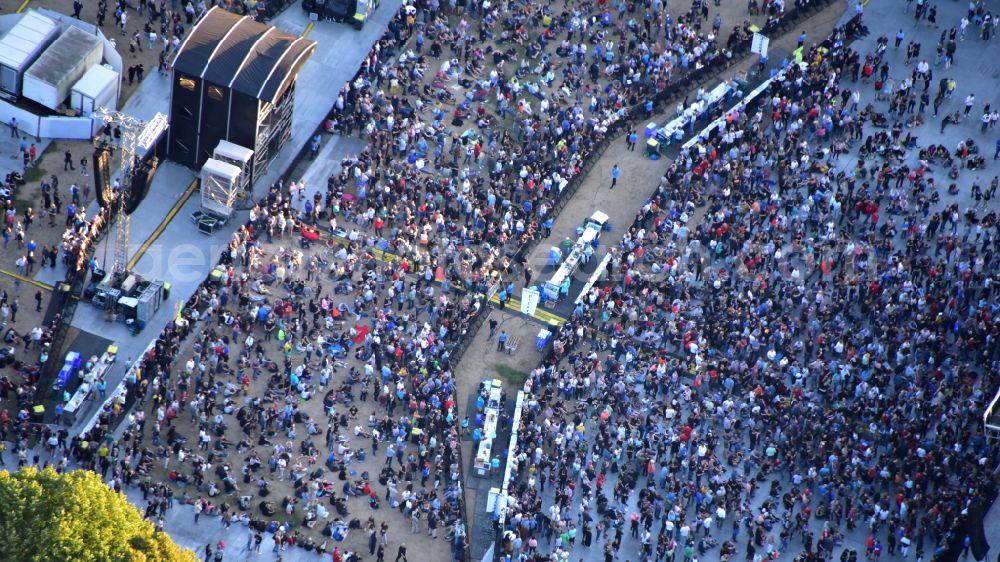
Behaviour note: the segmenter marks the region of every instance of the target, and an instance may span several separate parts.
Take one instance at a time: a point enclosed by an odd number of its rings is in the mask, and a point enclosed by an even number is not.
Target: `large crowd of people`
[[[955,536],[968,554],[970,541],[959,521],[972,500],[985,497],[1000,459],[977,418],[998,386],[997,255],[1000,233],[992,200],[997,180],[987,189],[981,162],[971,166],[980,138],[922,149],[910,128],[931,109],[906,102],[939,84],[932,75],[947,73],[947,60],[932,68],[888,52],[889,38],[880,36],[866,53],[843,40],[863,27],[857,21],[828,44],[815,47],[766,91],[762,104],[729,113],[724,127],[675,160],[616,248],[608,268],[609,280],[584,297],[556,337],[554,353],[525,382],[529,398],[520,427],[512,505],[503,523],[501,547],[512,560],[566,559],[586,549],[603,549],[605,559],[694,560],[707,556],[758,561],[792,555],[798,560],[857,560],[861,544],[869,561],[884,554],[926,560],[941,557]],[[973,3],[961,29],[973,21],[987,42],[991,20],[982,3]],[[884,87],[871,79],[872,68],[882,82],[891,74],[903,79],[869,104],[858,103]],[[942,34],[943,50],[953,57],[956,27]],[[945,192],[941,174],[971,187]],[[858,148],[859,160],[846,163],[839,155]]]
[[[37,436],[85,467],[99,471],[117,488],[140,484],[148,516],[160,526],[177,493],[200,514],[213,514],[273,535],[277,551],[290,544],[347,556],[304,530],[321,523],[323,535],[337,541],[361,523],[351,519],[347,498],[363,496],[370,509],[385,501],[411,521],[411,529],[445,530],[457,559],[469,547],[459,508],[455,390],[450,353],[482,311],[478,296],[486,291],[491,271],[505,265],[504,244],[523,243],[534,235],[565,180],[573,177],[606,127],[642,96],[663,88],[673,68],[700,65],[701,57],[724,56],[712,35],[697,32],[708,11],[698,4],[674,26],[660,3],[654,9],[665,20],[671,47],[654,53],[648,33],[610,17],[561,16],[558,24],[545,26],[529,4],[510,21],[496,21],[511,8],[495,9],[482,19],[478,41],[464,19],[445,16],[434,2],[400,14],[339,100],[330,128],[349,135],[358,129],[370,143],[362,154],[346,162],[324,196],[306,202],[304,187],[276,185],[251,213],[250,222],[235,235],[219,274],[206,282],[129,378],[129,391],[110,403],[91,433],[71,440],[59,433]],[[540,55],[563,30],[568,40],[538,68],[503,69],[512,43],[531,43]],[[327,223],[335,231],[344,226],[348,245],[328,252],[291,249]],[[127,420],[125,437],[115,444],[107,430],[122,416],[127,394],[138,396],[143,406]],[[388,529],[371,518],[365,525],[371,554],[383,555]],[[451,82],[474,79],[477,86],[468,100],[447,111]],[[377,474],[351,469],[384,447],[386,462]],[[191,359],[174,363],[181,341],[194,329]],[[271,499],[274,479],[295,481],[290,495]],[[397,263],[378,263],[372,250],[380,246],[399,256]],[[279,509],[292,517],[292,525],[269,524],[268,517]],[[150,479],[162,462],[169,482],[155,483]],[[560,85],[553,84],[558,58],[566,61]],[[310,415],[303,401],[322,404],[321,415]],[[366,421],[357,406],[374,402]],[[422,74],[432,63],[440,67],[427,81]],[[444,55],[442,44],[467,48]],[[598,44],[598,54],[587,58],[588,44]],[[18,455],[27,451],[28,440],[19,440]],[[614,34],[630,44],[614,47]],[[216,496],[236,496],[234,506]],[[492,26],[508,29],[493,38]],[[416,26],[414,13],[429,24]],[[70,239],[80,224],[70,224]]]
[[[607,280],[581,301],[555,336],[552,355],[529,375],[519,451],[509,452],[517,473],[498,546],[510,560],[565,560],[586,548],[638,560],[694,560],[717,548],[725,560],[741,552],[754,562],[793,552],[803,560],[856,560],[858,552],[837,548],[851,535],[868,534],[866,558],[887,552],[926,558],[939,553],[973,486],[987,481],[998,460],[976,424],[974,407],[997,386],[996,255],[1000,234],[991,202],[998,182],[979,179],[988,165],[976,141],[920,148],[913,131],[959,87],[947,75],[967,26],[979,27],[978,41],[989,41],[997,19],[975,2],[954,34],[943,33],[935,66],[919,59],[920,45],[910,40],[905,64],[884,36],[864,53],[845,40],[864,31],[859,19],[822,46],[813,46],[769,88],[762,104],[728,114],[725,126],[676,158],[615,249]],[[233,238],[219,266],[127,378],[128,390],[81,438],[29,424],[27,411],[0,419],[18,462],[94,469],[116,488],[141,486],[147,515],[161,527],[175,500],[250,530],[246,550],[260,549],[264,533],[271,535],[276,553],[292,544],[348,561],[340,542],[352,531],[367,534],[368,556],[405,558],[406,533],[442,534],[457,561],[470,547],[461,512],[460,431],[453,354],[483,315],[494,271],[509,268],[518,248],[551,228],[551,212],[565,182],[578,174],[609,126],[689,70],[711,62],[750,31],[745,21],[720,45],[721,21],[702,0],[672,18],[664,2],[553,6],[507,2],[470,4],[464,13],[431,0],[404,9],[336,100],[328,131],[362,135],[368,146],[313,196],[297,183],[273,186]],[[748,11],[781,18],[782,2],[751,2]],[[411,529],[392,528],[381,510],[399,509]],[[126,434],[115,442],[110,428],[125,415]],[[995,110],[983,106],[983,132],[991,131]],[[87,226],[70,218],[70,241]],[[951,183],[973,185],[965,198]],[[878,99],[860,102],[867,87]],[[858,147],[857,163],[842,156]],[[125,413],[127,397],[141,406]],[[935,169],[950,178],[936,185]]]
[[[708,4],[695,0],[688,11],[672,18],[663,3],[604,5],[567,5],[564,10],[527,3],[471,3],[465,15],[432,1],[407,8],[364,62],[356,78],[342,87],[326,127],[329,132],[358,133],[369,143],[361,154],[345,160],[340,173],[309,200],[295,205],[305,220],[336,229],[345,219],[371,229],[394,252],[416,268],[444,266],[449,280],[460,281],[468,288],[489,281],[489,271],[508,268],[506,258],[551,228],[551,212],[568,182],[575,177],[611,125],[639,105],[652,113],[655,95],[695,69],[732,56],[729,47],[749,34],[750,21],[734,26],[726,46],[720,45],[721,21],[717,15],[710,30],[701,28],[711,14]],[[764,7],[770,18],[781,19],[785,10],[780,2]]]

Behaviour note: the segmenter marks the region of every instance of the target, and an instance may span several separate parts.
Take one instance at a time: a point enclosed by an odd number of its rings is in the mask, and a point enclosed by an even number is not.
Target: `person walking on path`
[[[619,177],[620,171],[618,164],[615,164],[612,171],[612,178],[611,189],[614,189],[617,183]]]
[[[498,338],[498,342],[497,351],[503,351],[505,343],[507,340],[507,334],[505,330],[502,330]]]

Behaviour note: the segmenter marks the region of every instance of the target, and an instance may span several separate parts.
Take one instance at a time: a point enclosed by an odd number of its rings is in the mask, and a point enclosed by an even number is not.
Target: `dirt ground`
[[[576,226],[595,209],[606,210],[612,217],[612,224],[622,225],[637,210],[638,204],[655,186],[660,174],[659,167],[650,165],[639,153],[631,153],[633,160],[624,160],[624,139],[610,148],[595,168],[587,182],[576,194],[555,224],[552,240],[559,240],[573,233]],[[521,336],[523,343],[515,355],[496,352],[496,335],[489,337],[488,325],[483,327],[464,356],[456,372],[459,404],[465,404],[481,380],[487,376],[510,374],[512,391],[520,387],[517,373],[526,373],[537,365],[542,355],[535,348],[535,337],[542,326],[494,309],[489,317]],[[722,44],[735,26],[748,22],[763,26],[767,16],[747,14],[747,5],[742,2],[723,2],[719,6],[709,3],[709,16],[702,24],[707,31],[717,15],[722,17]],[[598,188],[606,180],[610,183],[610,171],[615,162],[622,162],[623,178],[618,191],[612,193]],[[529,262],[535,271],[543,271],[548,245],[541,243],[535,253],[542,256],[542,260]],[[500,120],[492,103],[486,108],[494,117],[497,128],[511,128],[512,118]],[[829,33],[818,27],[806,30],[813,36]],[[424,83],[432,83],[433,72],[426,72]],[[443,105],[446,113],[454,109],[457,102]],[[675,16],[682,12],[679,6],[669,11]],[[553,85],[543,89],[554,90],[558,80]],[[432,60],[431,67],[435,69],[438,61]]]
[[[575,228],[596,209],[608,213],[613,230],[611,240],[620,236],[619,229],[630,223],[642,202],[655,188],[668,162],[649,160],[640,147],[628,152],[624,136],[609,146],[554,223],[552,240],[560,240],[568,236],[575,239]],[[537,365],[543,355],[535,349],[534,341],[540,325],[494,309],[489,317],[521,336],[523,343],[515,355],[496,352],[496,336],[489,338],[488,324],[481,329],[456,368],[460,404],[465,404],[481,380],[496,370],[497,365],[525,373]],[[827,37],[846,9],[846,4],[836,3],[819,12],[801,29],[790,30],[784,36],[771,38],[771,51],[780,48],[790,52],[796,45],[799,33],[804,30],[811,39]],[[763,18],[747,15],[745,2],[726,2],[720,7],[710,6],[709,23],[719,13],[723,19],[723,29],[730,29],[734,24],[749,20],[754,23],[763,23]],[[528,261],[534,271],[543,271],[550,244],[539,244]],[[743,74],[759,60],[754,54],[743,62],[727,70],[720,80]],[[620,166],[621,174],[617,187],[610,191],[611,170],[616,163]],[[664,113],[654,116],[653,121],[660,123],[667,122],[667,113],[673,115],[674,107],[664,108]]]
[[[521,387],[529,371],[538,365],[543,353],[536,348],[536,337],[539,331],[544,328],[540,323],[494,308],[463,356],[457,368],[458,385],[459,393],[457,398],[459,404],[465,405],[472,394],[476,392],[479,382],[486,378],[492,377],[502,379],[508,396],[513,397]],[[499,334],[505,330],[509,337],[518,338],[520,342],[516,352],[509,353],[497,350]],[[495,332],[491,338],[489,326],[490,319],[498,322]]]
[[[629,224],[641,204],[657,186],[667,161],[650,161],[639,146],[635,151],[627,150],[624,136],[611,145],[597,162],[589,175],[554,223],[552,240],[560,240],[567,236],[575,239],[575,228],[595,210],[601,210],[609,215],[614,239],[618,237],[620,229]],[[468,403],[468,397],[475,391],[480,380],[495,370],[497,365],[506,366],[525,373],[538,365],[543,355],[533,346],[539,325],[494,309],[490,317],[497,320],[500,326],[511,326],[527,345],[522,345],[514,356],[496,352],[496,337],[489,337],[488,323],[481,329],[455,369],[461,405]],[[815,15],[803,29],[810,38],[827,37],[846,9],[846,4],[833,4]],[[535,271],[543,271],[550,244],[539,244],[528,262]],[[771,38],[771,48],[794,49],[801,30],[794,30],[779,38]],[[758,57],[753,56],[729,69],[720,79],[730,78],[746,71],[758,62]],[[724,18],[739,17],[746,12],[743,3],[726,3],[722,12]],[[620,166],[621,176],[615,190],[610,189],[611,170],[616,163]],[[658,123],[666,122],[666,114],[659,114],[652,119]],[[473,494],[468,494],[470,511],[476,509]]]
[[[565,208],[553,228],[555,239],[563,238],[596,208],[608,213],[615,231],[628,223],[639,204],[655,188],[666,162],[649,162],[640,150],[626,152],[624,138],[612,145],[598,162],[573,199]],[[498,322],[497,333],[504,329],[521,340],[518,352],[509,355],[497,350],[496,334],[490,337],[488,321],[478,333],[456,369],[459,403],[464,405],[481,380],[488,376],[505,377],[512,393],[521,385],[517,377],[537,365],[542,355],[535,347],[535,337],[540,325],[495,309],[489,315]],[[402,515],[384,505],[377,511],[371,511],[362,499],[351,499],[351,518],[366,519],[370,515],[390,522],[390,545],[405,541],[413,553],[427,554],[430,559],[444,559],[448,550],[445,539],[431,540],[425,530],[414,536]],[[89,180],[80,175],[79,166],[75,172],[62,171],[63,152],[68,149],[73,153],[75,162],[90,149],[90,143],[58,141],[39,160],[40,178],[57,173],[64,208],[68,199],[69,184],[76,182],[82,186]],[[150,51],[144,41],[142,52],[130,53],[127,38],[146,22],[133,11],[129,13],[126,39],[112,28],[114,21],[110,13],[104,27],[106,33],[118,41],[126,69],[141,61],[149,74],[156,71],[157,51]],[[823,37],[831,30],[846,6],[836,4],[816,15],[805,28],[811,38]],[[55,243],[62,231],[63,220],[59,217],[54,228],[39,219],[29,230],[29,239],[34,238],[39,247]],[[717,12],[723,16],[723,30],[747,19],[743,2],[726,2],[720,9],[710,5],[709,23]],[[34,317],[34,287],[20,286],[21,311],[18,315],[18,329],[30,329]],[[356,466],[358,473],[365,470],[376,476],[385,454],[381,449]],[[40,196],[37,181],[23,187],[20,198],[38,211]],[[279,483],[276,475],[266,475],[272,483],[274,503],[292,494],[288,480]],[[366,551],[364,531],[354,531],[345,543],[349,549]],[[304,403],[306,411],[317,420],[324,420],[321,399],[314,399]],[[781,38],[772,38],[772,48],[794,46],[799,29]],[[369,401],[354,403],[359,406],[358,421],[363,427],[375,404]],[[59,10],[68,8],[64,0],[34,0],[29,6],[44,6]],[[616,190],[610,192],[610,170],[617,162],[623,172]],[[13,270],[17,254],[4,251],[0,257],[0,267]],[[177,424],[182,434],[196,438],[197,432],[186,420]],[[97,5],[89,4],[83,11],[84,18],[95,22]],[[137,84],[129,86],[126,75],[121,104],[133,92]],[[0,275],[0,288],[15,289],[12,278]],[[236,444],[241,438],[234,422],[227,437]],[[241,459],[233,448],[229,455],[236,471],[241,467]],[[154,480],[165,479],[166,473],[160,461],[153,476]],[[224,495],[214,499],[235,505],[237,498]],[[733,75],[753,63],[753,59],[728,71]],[[363,437],[355,437],[348,428],[342,428],[352,441],[367,442]],[[543,243],[535,253],[543,258],[547,248]],[[319,540],[320,524],[310,532]],[[300,459],[306,469],[313,470],[306,459]],[[293,516],[300,519],[303,511],[299,508]],[[664,116],[656,116],[653,121],[662,122]],[[319,425],[324,431],[327,424],[323,421]],[[251,396],[261,388],[251,388]]]

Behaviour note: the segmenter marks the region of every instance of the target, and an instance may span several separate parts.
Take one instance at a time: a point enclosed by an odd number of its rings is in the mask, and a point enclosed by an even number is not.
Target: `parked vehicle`
[[[352,23],[357,29],[361,29],[379,6],[380,0],[303,0],[302,5],[304,11],[317,14],[320,20],[326,19],[346,23]]]

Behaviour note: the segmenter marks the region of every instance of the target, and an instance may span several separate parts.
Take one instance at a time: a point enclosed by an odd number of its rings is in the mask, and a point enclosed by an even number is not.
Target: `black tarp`
[[[292,36],[273,27],[257,22],[250,17],[236,15],[217,6],[209,10],[193,28],[181,46],[173,64],[174,70],[189,75],[203,77],[208,83],[270,102],[276,100],[291,78],[314,51],[316,42]]]

